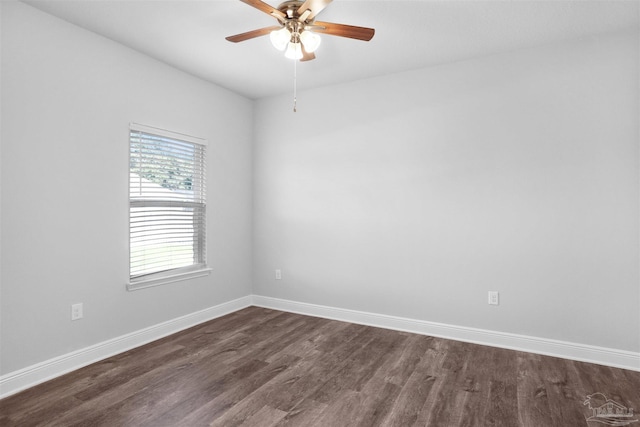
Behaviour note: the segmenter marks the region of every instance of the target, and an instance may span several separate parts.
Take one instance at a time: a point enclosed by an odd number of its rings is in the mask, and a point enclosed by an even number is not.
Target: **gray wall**
[[[640,351],[638,131],[638,32],[592,38],[513,52],[343,85],[298,93],[298,113],[291,113],[291,96],[259,100],[255,109],[254,188],[254,294],[330,306],[634,351]],[[501,306],[487,306],[487,290],[500,291]],[[282,268],[283,280],[273,280],[275,268]]]
[[[2,156],[1,373],[5,373],[118,336],[228,301],[251,293],[251,101],[176,70],[115,43],[17,2],[2,2]],[[208,277],[132,292],[125,291],[128,273],[128,124],[132,121],[208,138],[208,261],[214,272]],[[84,320],[70,322],[70,304],[84,302]]]

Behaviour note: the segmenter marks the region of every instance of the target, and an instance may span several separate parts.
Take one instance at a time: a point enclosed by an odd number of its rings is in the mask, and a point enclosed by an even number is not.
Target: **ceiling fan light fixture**
[[[290,59],[298,60],[302,58],[303,56],[301,44],[298,42],[290,42],[287,47],[286,51],[285,52],[285,57],[289,58]]]
[[[325,34],[365,41],[370,41],[376,31],[372,28],[361,27],[328,22],[316,21],[316,16],[334,0],[286,0],[276,8],[261,0],[239,0],[269,15],[278,21],[278,25],[266,27],[226,37],[228,41],[236,43],[263,36],[269,35],[272,43],[277,50],[284,51],[287,58],[304,61],[309,61],[316,58],[315,53],[321,42],[321,37],[317,33]]]
[[[291,39],[291,34],[287,28],[284,27],[278,30],[271,31],[270,35],[270,39],[274,47],[280,51],[284,51],[288,44]]]
[[[319,46],[321,42],[320,36],[312,32],[307,30],[308,31],[303,31],[300,35],[300,40],[303,45],[305,49],[308,53],[312,53],[316,51]]]

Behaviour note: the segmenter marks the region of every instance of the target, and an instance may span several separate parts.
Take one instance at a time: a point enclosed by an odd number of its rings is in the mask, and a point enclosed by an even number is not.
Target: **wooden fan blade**
[[[340,24],[316,21],[309,28],[314,32],[319,33],[367,41],[371,40],[375,33],[375,30],[371,28],[362,27]]]
[[[300,7],[297,12],[297,16],[302,16],[306,10],[311,12],[306,15],[306,19],[312,19],[334,0],[306,0]]]
[[[286,17],[285,13],[269,5],[269,4],[265,3],[260,0],[239,0],[257,9],[274,17],[280,21],[280,22],[284,22]]]
[[[226,37],[226,40],[236,43],[250,39],[270,34],[271,31],[278,30],[282,28],[281,26],[270,26],[272,27],[267,27],[231,36]]]
[[[304,49],[304,45],[302,45],[302,50],[303,56],[300,60],[301,62],[308,61],[312,60],[316,58],[315,54],[312,52],[308,52]]]

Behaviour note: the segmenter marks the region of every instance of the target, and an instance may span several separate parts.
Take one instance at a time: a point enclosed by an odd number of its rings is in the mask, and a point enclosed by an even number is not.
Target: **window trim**
[[[132,279],[129,272],[129,280],[126,284],[127,291],[133,291],[201,277],[210,276],[212,269],[207,265],[206,258],[203,264],[199,264],[175,269],[176,272],[172,274],[170,270],[166,270],[141,276],[135,279]],[[207,140],[199,137],[170,131],[163,129],[131,122],[129,126],[129,135],[132,131],[136,131],[161,136],[192,143],[207,146]],[[131,267],[131,245],[130,241],[131,235],[129,230],[128,257],[129,271]],[[129,216],[131,211],[131,199],[128,195]],[[129,194],[130,188],[130,182],[128,179],[127,184],[128,185],[127,194]],[[129,165],[131,152],[129,136]]]
[[[164,272],[146,275],[141,279],[133,281],[129,281],[127,284],[127,290],[131,291],[153,287],[177,282],[210,275],[212,270],[210,267],[203,268],[198,267],[191,271],[185,271],[171,275],[168,275]]]

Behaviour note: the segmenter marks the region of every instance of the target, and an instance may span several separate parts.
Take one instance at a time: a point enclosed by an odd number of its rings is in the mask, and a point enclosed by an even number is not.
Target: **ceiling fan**
[[[314,52],[319,45],[321,40],[318,34],[325,34],[361,40],[368,41],[374,36],[375,30],[371,28],[362,27],[326,22],[316,21],[315,17],[334,0],[327,0],[285,1],[276,8],[260,0],[239,0],[277,19],[279,25],[267,27],[227,37],[226,40],[233,42],[239,42],[269,34],[272,43],[277,49],[285,51],[285,56],[289,58],[304,61],[315,59]]]

